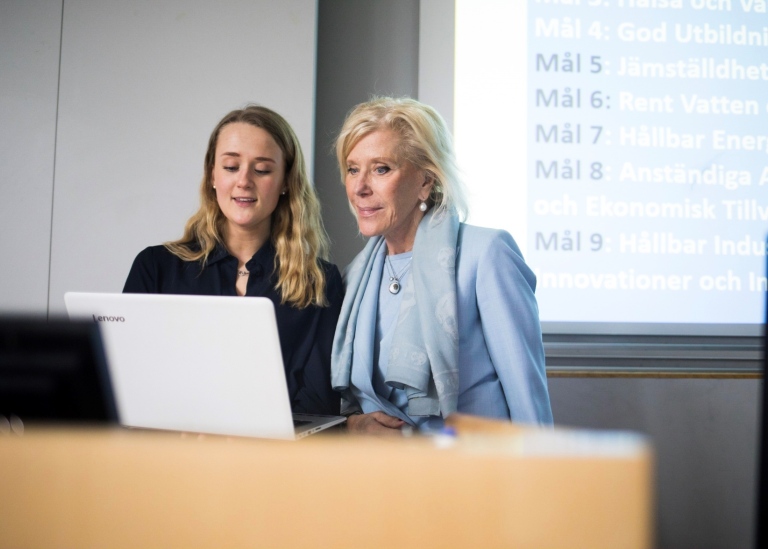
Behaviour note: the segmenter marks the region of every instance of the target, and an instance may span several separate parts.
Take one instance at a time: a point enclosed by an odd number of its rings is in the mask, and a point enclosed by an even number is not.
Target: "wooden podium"
[[[342,434],[317,435],[294,443],[115,429],[28,429],[23,436],[0,435],[0,460],[4,473],[0,488],[0,548],[242,548],[508,548],[650,548],[652,544],[652,455],[645,439],[628,433],[530,429],[465,417],[454,419],[455,436],[385,439],[354,437]]]

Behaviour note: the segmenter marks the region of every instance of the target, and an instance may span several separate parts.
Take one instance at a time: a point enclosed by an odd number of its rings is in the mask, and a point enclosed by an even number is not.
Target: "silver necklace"
[[[405,266],[400,273],[396,275],[389,259],[389,255],[385,259],[385,263],[387,264],[390,274],[390,283],[388,289],[391,294],[398,294],[401,288],[400,278],[404,275],[408,268],[410,264],[412,258],[408,260]]]
[[[238,269],[237,273],[239,277],[241,277],[249,275],[249,271],[243,269],[243,270]]]

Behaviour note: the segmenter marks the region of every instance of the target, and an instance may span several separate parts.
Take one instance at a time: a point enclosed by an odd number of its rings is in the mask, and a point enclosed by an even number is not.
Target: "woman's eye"
[[[347,173],[351,175],[357,174],[358,173],[358,169],[354,167],[347,167]]]
[[[375,173],[379,175],[383,175],[387,173],[391,170],[391,168],[387,166],[379,166],[374,169]]]
[[[272,172],[269,170],[263,170],[255,169],[254,172],[258,175],[266,175]]]
[[[225,166],[222,168],[226,171],[231,172],[236,172],[239,170],[239,166]]]

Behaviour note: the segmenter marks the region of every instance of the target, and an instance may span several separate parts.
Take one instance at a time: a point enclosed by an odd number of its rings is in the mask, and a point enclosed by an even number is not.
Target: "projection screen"
[[[768,21],[765,0],[531,0],[527,2],[456,0],[452,41],[422,37],[422,48],[455,47],[430,59],[453,59],[452,70],[434,71],[420,81],[420,98],[437,103],[452,121],[458,157],[471,196],[470,223],[507,229],[516,238],[538,279],[537,293],[544,332],[756,336],[764,316],[766,236],[768,225]],[[422,24],[430,14],[430,2],[423,3]]]

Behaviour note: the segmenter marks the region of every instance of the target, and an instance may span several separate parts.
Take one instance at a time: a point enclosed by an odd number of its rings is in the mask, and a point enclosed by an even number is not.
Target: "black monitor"
[[[99,328],[95,322],[8,316],[0,316],[0,430],[17,429],[26,425],[40,423],[116,423],[118,418]]]

